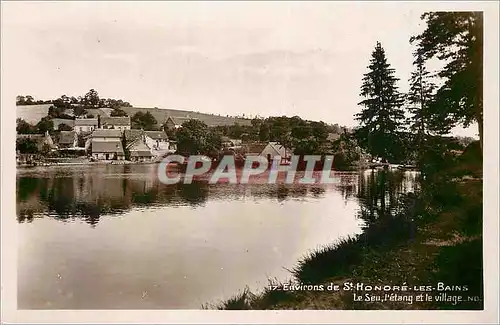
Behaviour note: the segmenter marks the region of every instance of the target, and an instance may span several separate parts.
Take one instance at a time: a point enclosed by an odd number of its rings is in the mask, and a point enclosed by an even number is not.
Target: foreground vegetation
[[[287,282],[270,281],[270,287],[254,294],[247,289],[225,301],[204,306],[206,308],[229,309],[482,309],[482,166],[478,152],[479,143],[475,142],[440,175],[431,176],[426,180],[420,179],[417,191],[401,195],[390,205],[383,207],[379,202],[391,195],[390,187],[398,183],[397,175],[393,180],[385,179],[386,188],[370,188],[369,193],[358,192],[361,207],[360,216],[366,223],[366,229],[361,235],[345,238],[304,256],[291,271],[292,279]],[[344,283],[362,283],[369,285],[418,287],[423,286],[437,286],[439,281],[451,286],[467,286],[467,292],[453,290],[446,292],[450,296],[476,297],[477,301],[466,301],[459,303],[428,301],[414,301],[419,292],[406,292],[414,297],[412,304],[405,301],[354,301],[354,294],[361,295],[374,292],[355,290],[342,290]],[[315,285],[313,290],[289,290],[290,285],[303,284]],[[384,171],[373,177],[375,184],[381,184],[380,179],[388,176]],[[340,291],[326,290],[331,283],[339,285]],[[401,290],[389,290],[382,294],[401,294]],[[434,297],[440,293],[434,289],[429,293]],[[322,291],[316,289],[321,285],[326,289]]]

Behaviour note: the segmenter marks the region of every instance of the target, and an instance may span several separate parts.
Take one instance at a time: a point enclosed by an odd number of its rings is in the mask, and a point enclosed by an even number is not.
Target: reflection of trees
[[[56,170],[37,175],[18,176],[17,183],[17,216],[18,222],[29,222],[37,217],[48,216],[63,221],[77,218],[95,226],[103,215],[116,215],[133,208],[140,207],[171,205],[190,205],[195,207],[201,205],[209,199],[214,200],[240,200],[248,196],[257,199],[273,199],[280,202],[291,199],[303,199],[307,197],[323,197],[328,189],[341,190],[346,197],[355,189],[354,178],[350,176],[345,178],[341,185],[299,184],[211,184],[205,182],[194,182],[190,184],[183,184],[165,185],[158,181],[148,165],[114,166],[98,169],[74,169]]]
[[[350,174],[340,175],[340,183],[336,185],[336,189],[340,191],[345,201],[346,201],[350,198],[355,196],[356,192],[356,184],[358,176],[351,173]]]
[[[209,192],[209,184],[206,182],[194,182],[191,184],[183,184],[181,183],[177,184],[179,196],[186,202],[194,206],[199,205],[203,203],[207,200]]]
[[[288,184],[250,184],[242,186],[242,190],[250,193],[251,196],[255,198],[262,198],[267,199],[272,198],[280,202],[291,199],[305,198],[309,195],[316,198],[323,196],[326,191],[321,185]],[[238,196],[242,193],[240,189],[240,192],[234,192],[233,195]]]
[[[397,201],[400,195],[404,192],[403,183],[405,179],[404,173],[399,171],[391,172],[383,170],[384,171],[373,171],[359,177],[358,186],[358,197],[360,205],[360,217],[368,223],[368,225],[380,219],[392,216],[397,206]]]
[[[323,196],[326,191],[323,187],[315,186],[310,188],[310,192],[312,193],[312,196],[318,198]]]
[[[146,191],[134,192],[131,194],[131,201],[136,204],[141,206],[144,205],[148,205],[153,203],[156,202],[157,197],[158,193],[157,188],[151,188],[151,190],[150,191]]]
[[[32,177],[24,177],[26,178],[22,178],[18,179],[17,186],[17,200],[26,200],[29,198],[30,194],[34,192],[38,188],[39,182],[40,179]]]
[[[280,184],[277,189],[276,191],[276,195],[279,202],[283,201],[287,198],[290,191],[289,187],[288,187],[284,185]]]

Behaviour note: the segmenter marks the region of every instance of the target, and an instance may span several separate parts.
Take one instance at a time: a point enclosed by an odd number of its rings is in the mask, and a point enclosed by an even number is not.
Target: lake
[[[377,173],[367,172],[356,173],[334,172],[338,184],[317,185],[255,184],[212,184],[204,183],[165,185],[159,182],[156,175],[156,165],[83,165],[22,169],[17,170],[18,271],[18,309],[200,309],[202,305],[228,298],[247,287],[254,291],[264,288],[270,279],[290,279],[289,269],[307,252],[346,236],[362,232],[366,221],[360,212],[367,207],[371,209],[378,198],[372,195],[379,185]],[[387,190],[394,194],[412,190],[414,175],[399,173]]]

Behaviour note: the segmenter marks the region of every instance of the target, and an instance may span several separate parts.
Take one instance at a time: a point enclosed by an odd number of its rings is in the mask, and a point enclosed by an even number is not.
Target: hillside
[[[184,110],[165,109],[153,108],[122,107],[121,109],[131,116],[140,111],[144,113],[149,111],[155,118],[159,123],[163,123],[170,115],[174,118],[191,118],[198,119],[204,122],[209,126],[226,125],[233,125],[234,123],[238,123],[241,125],[250,125],[251,121],[250,119],[237,118],[233,117],[221,116],[212,114],[196,112]]]
[[[196,112],[184,110],[165,109],[153,108],[122,107],[121,109],[127,113],[131,117],[138,112],[150,112],[159,123],[164,123],[169,116],[175,118],[192,118],[201,120],[210,126],[225,125],[232,125],[237,122],[241,125],[250,125],[251,121],[250,119],[237,118],[234,117],[220,116],[212,114]],[[31,124],[35,124],[48,114],[48,110],[51,104],[45,104],[41,105],[20,105],[16,106],[16,117],[24,120]],[[105,108],[100,108],[98,109],[87,109],[88,113],[94,115],[109,116],[111,109]]]
[[[48,115],[49,108],[53,104],[42,104],[40,105],[28,105],[16,106],[16,118],[20,118],[31,124],[36,124],[44,117]]]

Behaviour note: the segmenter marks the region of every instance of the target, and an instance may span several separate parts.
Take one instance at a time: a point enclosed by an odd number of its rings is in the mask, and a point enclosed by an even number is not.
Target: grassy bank
[[[303,257],[291,271],[292,279],[288,284],[270,280],[270,286],[257,293],[244,290],[230,299],[204,307],[219,309],[454,309],[482,309],[482,181],[481,164],[475,153],[465,152],[463,156],[441,171],[438,178],[426,179],[419,193],[401,196],[389,214],[372,221],[361,235],[343,239]],[[366,285],[387,287],[380,291],[367,290]],[[354,295],[362,297],[360,301],[354,299]],[[364,290],[355,285],[364,284]],[[305,288],[300,285],[311,285]],[[293,285],[299,285],[292,290]]]

